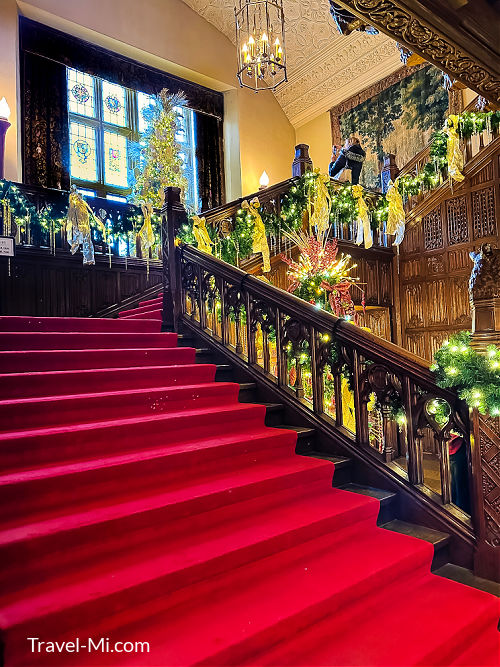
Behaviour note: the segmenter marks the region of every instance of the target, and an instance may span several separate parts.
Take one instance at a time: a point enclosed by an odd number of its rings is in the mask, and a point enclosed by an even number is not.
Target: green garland
[[[488,346],[485,354],[481,354],[471,347],[471,332],[464,331],[450,337],[434,355],[434,362],[430,369],[435,373],[438,386],[446,388],[455,388],[460,397],[467,402],[470,407],[475,407],[483,414],[496,417],[500,415],[500,349],[494,345]]]

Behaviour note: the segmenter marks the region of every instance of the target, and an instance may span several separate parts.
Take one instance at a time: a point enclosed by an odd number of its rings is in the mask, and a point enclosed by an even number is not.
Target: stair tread
[[[382,528],[421,539],[431,543],[436,547],[441,548],[450,543],[451,539],[451,534],[443,532],[420,525],[406,522],[398,519],[395,519],[381,525]]]
[[[251,655],[258,647],[291,637],[305,624],[313,623],[324,615],[324,610],[333,608],[339,614],[348,591],[356,591],[363,582],[368,582],[372,587],[391,580],[414,568],[423,568],[429,559],[428,545],[423,543],[416,548],[404,542],[405,538],[401,536],[393,542],[384,540],[375,526],[375,519],[372,515],[369,527],[368,520],[342,530],[253,563],[187,591],[184,605],[175,605],[175,614],[153,618],[137,630],[137,635],[147,636],[166,664],[239,664],[244,654]],[[357,541],[361,553],[381,553],[381,559],[361,559],[357,568],[350,567],[353,549],[349,546],[352,539]],[[231,615],[225,614],[225,622],[222,626],[219,621],[224,609],[231,609]],[[193,628],[197,628],[197,642],[188,641]],[[337,573],[343,576],[325,576],[325,572]],[[398,546],[399,558],[394,554]]]
[[[203,415],[224,412],[228,413],[232,412],[236,413],[240,412],[251,411],[262,406],[255,404],[236,403],[231,405],[213,406],[189,410],[182,410],[169,413],[165,413],[152,415],[143,415],[126,418],[88,422],[73,423],[58,427],[54,426],[0,433],[0,441],[40,436],[55,435],[69,432],[74,433],[80,431],[91,431],[97,429],[104,429],[120,426],[124,427],[138,423],[173,420],[180,417],[183,418],[195,417]]]
[[[248,430],[243,433],[224,435],[204,439],[201,444],[198,439],[190,440],[174,445],[164,445],[150,449],[127,452],[113,456],[107,456],[82,460],[76,462],[17,471],[0,475],[0,489],[5,486],[52,478],[60,478],[67,475],[118,466],[128,463],[174,456],[184,452],[197,451],[214,447],[222,447],[227,444],[237,442],[250,443],[260,439],[266,440],[276,436],[276,431],[266,427],[262,427],[252,430]]]
[[[396,493],[386,490],[354,483],[350,483],[346,484],[342,484],[339,488],[357,493],[364,495],[370,496],[378,499],[382,504],[386,503],[390,501],[396,497]]]
[[[377,598],[367,601],[360,610],[353,609],[343,620],[338,614],[331,613],[318,623],[297,634],[294,638],[262,656],[255,664],[264,665],[381,665],[385,667],[423,664],[427,665],[448,664],[447,658],[449,654],[487,621],[491,622],[498,611],[495,607],[493,598],[477,591],[465,591],[455,584],[426,573],[424,577],[404,583],[398,596],[390,587]],[[429,623],[429,610],[435,606],[439,598],[439,615],[444,618],[453,618],[455,622],[446,624]],[[399,640],[396,645],[394,639],[394,628],[398,628]],[[411,621],[401,626],[402,618]]]
[[[135,395],[139,396],[153,392],[172,392],[175,394],[192,391],[198,389],[203,389],[203,391],[215,391],[218,389],[237,386],[237,383],[227,382],[209,382],[205,383],[174,385],[168,385],[164,386],[158,385],[145,388],[131,388],[124,390],[113,390],[98,392],[88,392],[71,394],[55,395],[47,395],[39,397],[33,397],[9,399],[0,400],[0,407],[21,404],[28,405],[41,403],[43,407],[51,403],[59,403],[65,401],[81,401],[91,398],[100,399],[108,396],[115,397]]]
[[[434,574],[471,587],[483,591],[500,598],[500,583],[485,579],[474,575],[470,570],[452,563],[448,563],[434,571]]]
[[[156,555],[147,563],[142,559],[122,569],[115,570],[112,577],[107,573],[99,575],[94,580],[86,578],[84,587],[79,581],[64,588],[52,587],[39,597],[24,597],[0,608],[0,616],[8,627],[43,612],[45,614],[61,607],[72,606],[90,598],[97,597],[131,586],[131,582],[152,581],[169,571],[171,560],[176,568],[185,567],[189,557],[188,548],[185,543],[178,551],[158,554],[158,549],[153,550]],[[300,470],[302,466],[286,465],[284,461],[280,463],[281,472],[265,464],[256,467],[260,469],[251,475],[243,469],[222,478],[220,486],[225,489],[235,487],[237,480],[244,484],[268,474],[283,474],[296,470]],[[277,529],[274,522],[284,522],[293,527],[297,517],[285,508],[285,512],[278,512],[279,520],[271,510],[265,515],[256,515],[250,523],[252,527],[250,536],[251,544],[265,535],[267,520],[269,530]],[[204,483],[192,488],[188,494],[182,489],[148,499],[147,507],[170,501],[174,503],[185,502],[195,494],[215,492],[213,479],[211,485]],[[144,510],[145,500],[140,503],[124,503],[116,508],[110,508],[100,520],[111,520],[118,510],[123,517]],[[236,541],[240,528],[229,525],[222,529],[223,544],[232,538]],[[73,526],[88,525],[88,520],[96,521],[95,510],[92,515],[71,516]],[[205,560],[207,544],[197,540],[191,549],[201,560]],[[323,502],[323,516],[338,515],[338,509]],[[316,490],[317,497],[326,500],[328,496],[325,488]],[[307,508],[307,502],[302,498],[303,505],[301,509],[299,500],[295,503],[298,511],[304,512]],[[311,524],[310,510],[303,517],[306,526]],[[33,535],[34,526],[27,526],[25,531]],[[351,500],[349,505],[352,509],[361,505]],[[217,549],[217,534],[211,536]],[[0,543],[5,544],[5,535],[0,534]],[[241,533],[245,536],[245,524],[241,525]],[[309,503],[315,504],[314,498],[310,498]],[[211,542],[209,533],[206,541]],[[295,505],[291,501],[290,509]],[[233,549],[237,546],[233,541]]]

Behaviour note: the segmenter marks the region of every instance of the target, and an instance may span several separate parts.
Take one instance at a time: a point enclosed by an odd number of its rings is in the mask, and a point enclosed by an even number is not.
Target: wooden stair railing
[[[495,473],[500,451],[498,439],[488,438],[495,430],[496,420],[485,430],[482,422],[455,393],[438,387],[426,362],[410,353],[265,282],[188,245],[176,246],[176,232],[187,219],[177,188],[168,188],[162,213],[164,270],[164,328],[176,331],[183,327],[196,332],[280,393],[280,400],[302,411],[340,446],[367,464],[384,470],[384,474],[437,517],[456,535],[476,549],[476,571],[493,579],[499,575],[493,571],[500,551],[500,523],[497,515],[490,517],[500,494],[500,477]],[[448,442],[451,430],[462,433],[466,452],[469,501],[454,504]],[[434,488],[424,456],[425,443],[433,441],[439,464],[439,488]],[[448,411],[448,421],[444,427],[435,417],[439,404]],[[372,439],[374,412],[377,413],[379,439]],[[396,402],[405,411],[396,424],[393,406]],[[352,397],[355,415],[347,413],[345,407]],[[484,487],[484,471],[491,469],[488,486]],[[367,408],[375,400],[375,408]]]
[[[481,134],[473,136],[464,140],[463,145],[465,166],[485,148],[492,144],[498,138],[498,134],[492,133],[485,130]],[[430,151],[432,140],[427,145],[400,169],[398,175],[400,177],[407,175],[416,176],[422,171],[426,163],[430,161]],[[405,209],[409,220],[412,220],[421,215],[418,209],[420,204],[425,201],[439,188],[438,188],[412,196],[409,196],[405,204]],[[465,107],[464,111],[475,111],[479,97],[476,97]],[[446,184],[448,180],[444,180],[439,187]]]

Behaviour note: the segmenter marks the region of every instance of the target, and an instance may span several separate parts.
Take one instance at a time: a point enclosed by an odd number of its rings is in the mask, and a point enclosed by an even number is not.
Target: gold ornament
[[[206,226],[206,221],[205,217],[200,217],[194,214],[193,218],[193,234],[196,240],[198,249],[209,254],[212,254],[212,247],[213,243],[210,238]]]
[[[373,245],[372,231],[370,225],[368,209],[363,197],[363,188],[359,185],[352,185],[352,193],[357,202],[358,209],[357,226],[357,231],[356,244],[360,245],[364,242],[364,247],[368,249]]]
[[[387,191],[386,196],[388,203],[388,215],[386,233],[395,235],[393,245],[400,245],[404,237],[406,216],[403,205],[403,201],[399,189],[399,180],[397,177],[393,184],[390,180],[389,182],[389,187]]]
[[[460,140],[457,132],[458,128],[458,115],[450,115],[445,124],[444,131],[448,137],[447,146],[447,153],[448,171],[450,183],[451,185],[453,180],[459,182],[464,181],[464,176],[462,172],[464,165],[463,153],[460,148]]]
[[[327,185],[330,181],[330,177],[315,170],[317,174],[314,185],[315,189],[315,193],[313,205],[314,208],[312,213],[309,217],[310,233],[315,225],[318,237],[322,236],[328,229],[330,224],[331,198]],[[309,200],[308,207],[310,212],[311,206],[311,195],[309,195]]]
[[[247,200],[242,201],[242,208],[248,211],[254,224],[252,239],[252,253],[261,253],[263,261],[263,272],[267,273],[271,271],[270,258],[270,252],[267,239],[265,226],[258,209],[260,208],[260,203],[257,197],[254,197],[249,204]]]
[[[69,196],[69,204],[66,229],[68,242],[71,247],[71,254],[76,254],[81,244],[83,256],[83,265],[95,264],[94,252],[94,248],[91,237],[91,233],[90,220],[93,220],[101,230],[105,243],[107,238],[105,225],[94,213],[86,201],[84,201],[81,195],[74,188]]]
[[[143,256],[146,255],[147,274],[147,278],[149,278],[149,250],[154,245],[155,241],[154,233],[151,220],[153,211],[153,207],[152,203],[149,202],[141,204],[144,220],[143,224],[136,237],[139,239]]]

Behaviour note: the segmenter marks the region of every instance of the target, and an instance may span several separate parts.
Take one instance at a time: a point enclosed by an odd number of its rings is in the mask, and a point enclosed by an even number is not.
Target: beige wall
[[[20,180],[21,172],[18,156],[18,86],[17,82],[18,72],[18,40],[17,17],[17,8],[15,0],[0,0],[0,98],[5,97],[10,108],[10,119],[11,126],[8,130],[6,136],[5,161],[5,177],[10,180]]]
[[[255,94],[238,88],[235,76],[236,56],[234,47],[226,37],[180,0],[37,0],[0,0],[0,97],[4,94],[13,110],[12,120],[16,120],[16,111],[19,107],[19,93],[16,85],[17,69],[17,5],[20,13],[28,17],[169,72],[224,92],[228,103],[228,114],[225,132],[227,195],[229,200],[254,190],[254,184],[263,169],[267,169],[273,183],[289,177],[295,135],[292,127],[271,92]],[[16,127],[9,129],[7,151],[7,178],[18,179],[20,166]]]
[[[331,159],[332,145],[330,118],[329,112],[324,112],[312,120],[296,129],[296,137],[297,143],[304,143],[309,145],[309,152],[315,168],[320,168],[321,172],[328,173],[328,167]]]

